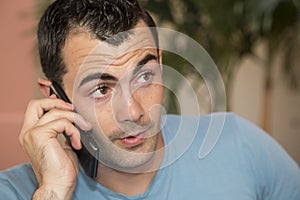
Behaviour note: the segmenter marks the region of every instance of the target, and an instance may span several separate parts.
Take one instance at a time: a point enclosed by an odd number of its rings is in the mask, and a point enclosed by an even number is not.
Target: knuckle
[[[38,103],[38,99],[31,99],[28,104],[28,107],[35,107]]]
[[[48,118],[48,120],[52,120],[55,121],[60,120],[65,121],[65,117],[66,119],[65,115],[67,115],[62,111],[58,109],[54,108],[50,110],[44,114],[44,118]]]
[[[68,119],[64,118],[63,121],[65,130],[69,132],[70,130],[72,132],[73,131],[75,127],[73,123]]]
[[[66,126],[70,124],[71,122],[70,123],[69,119],[65,118],[61,118],[61,120],[60,121]]]
[[[61,127],[60,129],[68,130],[70,126],[73,126],[72,122],[68,119],[66,118],[62,118],[55,120],[56,121],[56,125]]]
[[[24,141],[26,142],[35,140],[35,139],[38,135],[39,134],[35,134],[36,130],[36,128],[32,128],[31,130],[27,131],[27,132],[24,136]]]
[[[50,115],[55,118],[60,119],[67,119],[69,116],[68,111],[61,110],[61,109],[54,108],[52,109],[44,115]]]
[[[57,116],[58,114],[57,115],[58,110],[54,108],[52,108],[52,109],[46,112],[45,112],[44,116]]]
[[[27,145],[25,144],[31,143],[29,142],[33,140],[32,136],[33,134],[32,135],[32,130],[29,130],[24,133],[19,135],[19,141],[20,143],[23,147]]]

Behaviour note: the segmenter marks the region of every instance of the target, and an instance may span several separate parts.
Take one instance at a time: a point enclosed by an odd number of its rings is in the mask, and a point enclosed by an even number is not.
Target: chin
[[[156,170],[150,168],[155,153],[157,136],[149,138],[141,145],[128,149],[120,147],[116,145],[112,145],[109,147],[109,151],[102,150],[102,153],[100,153],[100,162],[108,167],[118,171],[126,172],[131,173],[139,173],[148,171],[152,171]]]

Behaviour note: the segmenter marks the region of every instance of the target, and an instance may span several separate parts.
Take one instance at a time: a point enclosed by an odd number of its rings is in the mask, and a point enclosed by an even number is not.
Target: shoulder
[[[220,145],[230,145],[244,142],[254,144],[248,140],[257,140],[257,142],[262,142],[262,139],[257,139],[256,135],[260,135],[257,137],[269,137],[264,133],[257,127],[251,123],[233,113],[219,113],[213,113],[208,115],[196,116],[190,116],[168,115],[165,116],[162,121],[162,126],[163,134],[167,143],[173,142],[177,140],[181,141],[181,142],[189,140],[190,146],[191,147],[201,148],[199,157],[204,157],[208,155],[216,146],[220,147]],[[195,145],[191,145],[192,143]]]
[[[226,153],[232,153],[236,155],[240,153],[244,155],[240,155],[247,159],[253,160],[257,163],[261,162],[263,163],[277,161],[286,161],[296,167],[298,167],[296,164],[287,153],[280,144],[267,133],[253,123],[233,113],[215,113],[205,116],[199,117],[200,121],[197,134],[204,135],[200,136],[201,150],[204,152],[199,154],[204,156],[210,152],[208,151],[214,151],[215,148],[221,150],[227,150]],[[228,150],[232,150],[232,152],[228,152]]]
[[[224,143],[230,143],[231,140],[235,141],[236,149],[240,152],[234,152],[234,155],[239,155],[239,159],[249,168],[256,181],[256,184],[264,194],[263,199],[300,199],[300,193],[299,189],[300,181],[300,170],[298,165],[290,156],[280,144],[267,133],[254,124],[247,120],[234,114],[229,114],[224,126],[224,130],[222,137],[223,141],[228,141]]]
[[[26,164],[24,164],[18,165],[0,172],[0,192],[1,198],[8,199],[29,199],[31,198],[34,191],[37,186],[37,182],[36,181],[35,176],[31,167],[27,162]]]
[[[213,192],[219,192],[223,190],[230,191],[235,188],[239,187],[244,190],[238,193],[252,194],[260,199],[291,199],[295,200],[300,198],[300,193],[299,189],[300,181],[300,171],[298,166],[286,152],[271,136],[249,121],[233,113],[213,113],[209,115],[192,117],[174,116],[167,116],[163,123],[163,134],[167,141],[166,154],[166,165],[174,161],[173,168],[176,168],[176,172],[180,172],[184,175],[180,176],[179,180],[188,181],[185,177],[189,177],[198,182],[204,182],[203,190],[208,192],[211,188],[205,184],[219,185],[222,189]],[[178,177],[180,173],[175,173]]]
[[[174,122],[172,126],[167,126],[183,130],[177,132],[183,132],[183,136],[179,141],[183,142],[186,135],[192,140],[186,154],[188,159],[185,159],[185,163],[192,158],[196,159],[195,154],[197,158],[200,168],[207,166],[207,171],[213,174],[219,174],[219,177],[224,176],[224,173],[230,174],[236,174],[235,177],[241,177],[241,181],[248,179],[255,188],[259,197],[267,199],[298,199],[300,195],[298,188],[300,184],[300,173],[299,166],[275,140],[271,136],[249,121],[233,113],[213,113],[213,114],[197,117],[170,116],[170,122]],[[189,131],[195,131],[195,133],[189,133]],[[220,169],[216,166],[223,166]],[[179,136],[176,136],[174,140]]]
[[[188,116],[166,115],[162,121],[162,128],[164,137],[167,137],[167,140],[175,140],[182,134],[185,138],[189,137],[195,144],[200,144],[203,151],[203,156],[213,150],[215,146],[226,145],[234,145],[239,148],[243,148],[245,150],[263,151],[269,148],[274,148],[280,151],[285,152],[281,146],[267,133],[251,122],[233,113],[223,113],[213,113],[208,115],[198,116]]]

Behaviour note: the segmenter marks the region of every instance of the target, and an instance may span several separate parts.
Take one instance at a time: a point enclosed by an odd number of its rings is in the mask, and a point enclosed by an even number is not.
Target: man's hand
[[[58,100],[54,94],[48,98],[31,101],[28,106],[25,115],[24,123],[19,138],[19,140],[27,156],[31,163],[39,185],[39,187],[34,194],[33,199],[45,199],[46,195],[52,198],[48,199],[71,199],[76,184],[76,180],[78,172],[78,161],[76,155],[70,146],[66,143],[62,145],[57,138],[58,134],[65,132],[70,137],[72,145],[75,149],[81,149],[80,135],[78,130],[73,123],[74,123],[83,130],[91,130],[91,125],[82,118],[79,114],[72,112],[74,106],[59,99]]]

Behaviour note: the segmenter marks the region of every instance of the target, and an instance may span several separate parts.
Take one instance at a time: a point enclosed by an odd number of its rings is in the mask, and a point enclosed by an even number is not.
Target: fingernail
[[[69,103],[65,102],[65,104],[63,104],[64,108],[69,110],[73,110],[73,105]]]
[[[73,104],[66,102],[66,105],[73,110],[74,109]]]
[[[51,98],[56,98],[56,95],[54,94],[52,94],[48,97]]]

